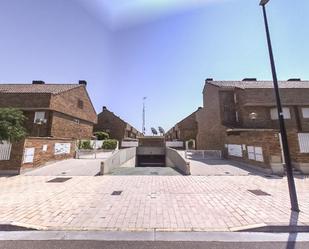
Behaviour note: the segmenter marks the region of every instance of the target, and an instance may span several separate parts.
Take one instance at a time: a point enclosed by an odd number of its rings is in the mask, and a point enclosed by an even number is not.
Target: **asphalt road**
[[[124,242],[118,241],[0,241],[0,248],[3,249],[188,249],[205,249],[209,248],[214,249],[284,249],[309,249],[309,242],[285,243],[287,242],[250,242],[252,243],[244,242],[156,242],[144,242],[128,241]]]

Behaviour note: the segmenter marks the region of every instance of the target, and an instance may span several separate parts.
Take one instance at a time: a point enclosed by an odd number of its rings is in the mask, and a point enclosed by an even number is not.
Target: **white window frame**
[[[302,107],[302,117],[305,118],[309,118],[309,107]]]
[[[0,143],[0,161],[6,161],[10,160],[11,151],[12,147],[12,144],[7,141],[2,141],[2,143]]]
[[[309,153],[309,133],[298,133],[298,138],[300,153]]]
[[[37,120],[44,120],[45,118],[45,112],[43,111],[37,111],[39,112],[35,112],[34,121],[35,124]]]
[[[264,162],[263,151],[262,147],[248,146],[247,147],[248,155],[248,159],[251,160],[257,161],[260,162]]]
[[[290,108],[288,107],[283,107],[282,110],[284,118],[285,119],[291,119],[291,115]],[[277,108],[272,108],[270,111],[271,119],[273,120],[277,120],[279,119],[278,114]]]

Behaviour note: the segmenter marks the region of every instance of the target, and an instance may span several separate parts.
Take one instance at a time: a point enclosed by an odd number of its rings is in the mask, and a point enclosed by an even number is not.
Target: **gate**
[[[3,160],[3,161],[6,160],[10,160],[10,156],[12,145],[12,144],[6,141],[2,141],[4,142],[0,143],[0,161]]]

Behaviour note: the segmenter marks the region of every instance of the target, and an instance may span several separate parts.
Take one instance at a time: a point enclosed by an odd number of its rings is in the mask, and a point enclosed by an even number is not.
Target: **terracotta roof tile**
[[[244,89],[269,88],[273,88],[273,82],[271,81],[206,81],[206,84],[211,84],[217,86],[221,88],[239,88]],[[279,84],[279,88],[287,88],[291,89],[296,88],[309,88],[309,81],[279,81],[278,84]]]
[[[76,88],[82,86],[78,84],[0,84],[0,93],[44,93],[57,94]]]

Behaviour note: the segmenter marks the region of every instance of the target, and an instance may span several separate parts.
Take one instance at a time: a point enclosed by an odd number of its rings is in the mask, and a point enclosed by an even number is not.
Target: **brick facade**
[[[282,164],[281,149],[279,139],[279,122],[271,116],[271,109],[276,108],[274,93],[271,82],[261,82],[257,81],[247,82],[220,82],[209,80],[206,82],[203,94],[204,100],[204,106],[197,116],[198,126],[197,145],[198,149],[211,150],[221,150],[230,158],[250,163],[265,168],[271,168]],[[304,117],[302,113],[302,108],[309,106],[309,82],[285,82],[279,83],[282,102],[283,107],[288,109],[291,117],[285,120],[287,129],[292,162],[295,167],[307,172],[303,167],[308,167],[309,173],[309,153],[300,153],[298,137],[298,133],[309,133],[309,119]],[[255,146],[263,148],[264,163],[248,159],[246,150],[247,146]],[[242,158],[232,156],[228,156],[226,144],[235,144],[243,146],[245,150]],[[257,113],[256,119],[250,119],[250,113]]]
[[[103,111],[99,114],[98,115],[98,123],[94,126],[94,131],[103,131],[107,132],[110,136],[110,138],[117,139],[115,140],[121,141],[124,139],[131,138],[135,139],[143,135],[139,131],[123,120],[110,111],[105,107],[103,107]]]
[[[196,140],[197,135],[198,131],[197,113],[202,109],[198,107],[198,110],[194,112],[179,122],[165,134],[165,138],[170,141],[177,140],[185,141],[192,140],[190,139]]]
[[[93,126],[97,120],[96,113],[87,92],[85,82],[78,84],[46,84],[43,82],[39,84],[0,84],[0,108],[16,108],[22,110],[26,118],[24,125],[28,134],[28,138],[21,142],[13,144],[9,161],[0,161],[0,171],[5,172],[19,172],[25,168],[37,167],[44,164],[49,161],[72,158],[75,152],[75,139],[90,139],[93,135]],[[53,151],[56,143],[63,142],[71,144],[71,151],[69,154],[55,155]],[[29,147],[35,149],[35,155],[33,163],[27,164],[23,163],[24,150]],[[39,124],[35,123],[35,113],[44,111],[44,118],[47,123]],[[43,145],[47,145],[47,151],[42,151]]]
[[[93,126],[97,121],[96,113],[87,92],[85,85],[81,84],[53,84],[31,85],[16,85],[4,84],[0,86],[0,108],[11,107],[21,109],[26,117],[25,126],[29,136],[31,136],[65,138],[91,138],[93,134]],[[35,112],[45,112],[46,124],[38,125],[34,123]],[[80,102],[82,102],[82,106],[78,106]]]
[[[198,126],[197,145],[197,149],[208,150],[221,150],[224,146],[224,136],[226,128],[221,121],[222,120],[221,116],[220,107],[219,92],[219,88],[209,84],[203,93],[203,104],[204,106],[198,114],[197,117]]]

